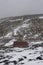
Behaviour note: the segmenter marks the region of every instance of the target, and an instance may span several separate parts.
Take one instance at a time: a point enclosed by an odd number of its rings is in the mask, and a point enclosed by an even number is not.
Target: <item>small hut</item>
[[[28,43],[25,41],[23,41],[23,36],[21,35],[16,35],[15,37],[16,41],[14,41],[13,46],[14,47],[20,47],[20,48],[24,47],[28,47]]]
[[[20,47],[18,48],[28,47],[28,43],[23,41],[21,42],[16,41],[15,43],[14,41],[13,47]]]

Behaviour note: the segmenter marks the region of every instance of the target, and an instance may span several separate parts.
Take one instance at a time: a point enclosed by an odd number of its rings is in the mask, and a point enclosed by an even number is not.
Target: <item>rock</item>
[[[22,56],[26,59],[28,57],[24,56]]]
[[[41,56],[40,56],[35,59],[39,60],[43,60]]]
[[[12,62],[16,65],[17,63],[17,61],[15,60]]]
[[[25,63],[20,63],[23,64]]]
[[[32,61],[34,59],[29,59],[29,61]]]
[[[23,58],[19,58],[19,62],[25,60]]]

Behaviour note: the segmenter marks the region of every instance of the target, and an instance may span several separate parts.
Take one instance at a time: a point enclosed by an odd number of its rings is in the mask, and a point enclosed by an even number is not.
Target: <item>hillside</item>
[[[27,33],[28,35],[31,31],[33,35],[36,34],[40,33],[39,34],[41,33],[42,37],[43,35],[43,18],[39,18],[43,16],[41,15],[26,15],[24,16],[13,17],[9,17],[1,19],[0,20],[0,36],[6,35],[7,34],[12,31],[18,27],[21,27],[22,28],[21,26],[24,24],[29,25],[26,27],[23,27],[23,29],[25,28],[25,30],[22,31],[24,31],[24,34],[26,29],[26,35]]]
[[[19,35],[22,35],[22,40],[25,41],[31,42],[32,41],[37,41],[41,40],[42,42],[43,38],[43,16],[40,16],[36,15],[38,16],[33,15],[35,16],[32,15],[28,16],[27,14],[26,16],[14,17],[9,17],[1,19],[0,20],[1,21],[0,24],[0,45],[2,45],[2,46],[7,43],[11,40],[14,39],[15,35],[18,35],[20,37]],[[33,16],[33,17],[32,18],[32,16]],[[2,38],[1,39],[1,37],[2,37]]]
[[[28,16],[15,17],[11,17],[0,19],[0,65],[32,65],[30,64],[37,65],[43,65],[43,16],[41,15],[42,16],[39,15],[35,16],[37,15],[33,16],[33,15],[30,16],[26,15]],[[15,43],[15,41],[25,41],[28,43],[28,47],[19,48],[17,45],[17,47],[13,47],[13,43]],[[18,42],[16,43],[20,44]]]

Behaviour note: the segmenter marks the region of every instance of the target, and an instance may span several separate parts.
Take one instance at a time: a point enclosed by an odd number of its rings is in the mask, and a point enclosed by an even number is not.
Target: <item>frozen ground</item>
[[[33,64],[38,65],[43,65],[43,47],[31,48],[27,47],[29,48],[1,48],[0,51],[0,65],[30,65],[32,64],[35,65]]]
[[[6,47],[0,48],[0,65],[33,65],[31,64],[36,65],[43,65],[43,45],[42,47],[43,43],[43,39],[42,41],[38,40],[40,41],[34,41],[30,42],[30,44],[31,42],[30,47],[26,48],[13,48],[8,46],[13,46],[12,45],[14,41],[14,39],[11,39],[11,40],[4,45],[6,46],[8,47]],[[14,34],[16,34],[18,30],[22,27],[23,29],[23,27],[27,27],[28,28],[30,24],[29,25],[26,21],[29,21],[31,19],[27,19],[27,20],[26,19],[22,25],[17,27],[14,31]],[[12,32],[8,33],[5,37],[10,39],[12,35]],[[38,37],[40,35],[37,34],[33,36],[35,37],[34,38]],[[2,38],[3,37],[0,38],[1,40]],[[38,45],[38,47],[35,46]],[[25,37],[25,36],[24,35],[24,37]],[[3,43],[2,42],[2,44],[3,44]],[[41,44],[42,44],[42,45],[41,46]]]

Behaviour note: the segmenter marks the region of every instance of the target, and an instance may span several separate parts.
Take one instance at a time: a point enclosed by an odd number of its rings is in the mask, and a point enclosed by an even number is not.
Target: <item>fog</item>
[[[13,16],[28,15],[29,14],[43,14],[43,0],[0,0],[0,18],[4,17]]]

